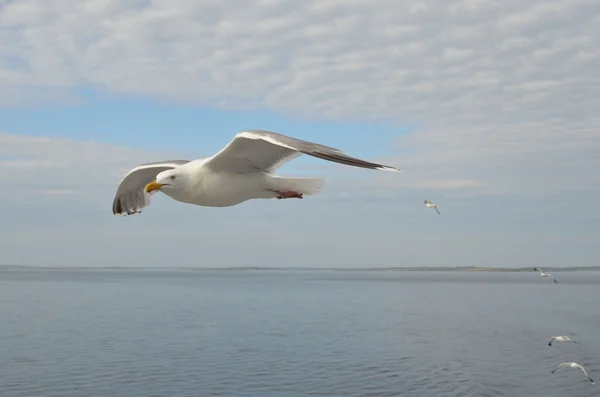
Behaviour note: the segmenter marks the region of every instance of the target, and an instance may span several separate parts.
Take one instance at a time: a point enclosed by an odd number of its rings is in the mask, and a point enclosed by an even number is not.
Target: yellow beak
[[[156,190],[160,190],[163,185],[164,187],[164,184],[156,183],[158,182],[154,181],[146,185],[145,190],[146,193],[149,193]]]

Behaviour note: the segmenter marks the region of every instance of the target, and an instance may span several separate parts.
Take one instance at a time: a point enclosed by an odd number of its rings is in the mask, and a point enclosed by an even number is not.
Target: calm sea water
[[[360,272],[313,271],[165,271],[89,270],[85,271],[1,270],[0,275],[0,396],[120,397],[179,396],[437,396],[600,396],[600,272],[556,272],[558,284],[540,278],[536,273]],[[549,374],[556,365],[566,360],[582,362],[599,384],[591,385],[580,371],[570,370]],[[550,335],[570,334],[582,343],[546,346]]]

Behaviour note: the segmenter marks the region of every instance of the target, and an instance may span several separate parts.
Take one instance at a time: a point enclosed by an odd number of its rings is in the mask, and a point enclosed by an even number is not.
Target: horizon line
[[[222,271],[229,270],[243,270],[247,271],[256,270],[305,271],[483,271],[512,272],[533,271],[537,266],[506,267],[492,266],[398,266],[376,267],[340,268],[338,267],[282,267],[260,266],[234,266],[212,267],[192,267],[188,266],[168,267],[153,266],[149,267],[127,266],[65,266],[43,265],[12,265],[0,264],[0,270],[4,270],[12,268],[23,269],[56,270],[145,270],[197,271],[216,270]],[[560,271],[600,271],[600,266],[544,266],[545,270]]]

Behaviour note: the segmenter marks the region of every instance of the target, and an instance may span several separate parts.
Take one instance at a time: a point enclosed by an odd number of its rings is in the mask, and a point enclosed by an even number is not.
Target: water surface
[[[599,396],[600,385],[591,385],[580,371],[549,372],[562,361],[579,361],[600,384],[600,272],[555,272],[559,284],[540,278],[537,273],[439,272],[376,271],[372,272],[233,270],[167,271],[100,270],[0,270],[0,396],[120,397],[137,396],[416,396]],[[582,343],[546,345],[550,335],[570,334]]]

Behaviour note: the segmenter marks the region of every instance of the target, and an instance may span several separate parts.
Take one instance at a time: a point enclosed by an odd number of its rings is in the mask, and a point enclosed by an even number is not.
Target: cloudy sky
[[[595,205],[600,184],[600,3],[596,0],[424,0],[244,0],[0,0],[0,206],[0,264],[91,266],[328,266],[343,267],[437,265],[540,266],[599,265],[600,216]],[[352,155],[404,168],[401,174],[355,169],[304,157],[287,164],[279,174],[327,177],[323,194],[299,200],[259,200],[224,209],[186,206],[159,194],[142,214],[120,218],[111,214],[113,194],[123,174],[140,162],[210,156],[243,129],[267,129],[337,147]],[[423,205],[424,198],[439,204],[441,216]]]

